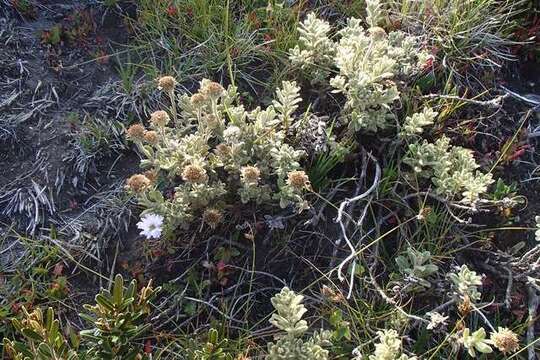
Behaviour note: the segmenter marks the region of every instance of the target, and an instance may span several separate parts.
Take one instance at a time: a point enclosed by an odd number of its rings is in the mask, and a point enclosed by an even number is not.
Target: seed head
[[[498,331],[491,333],[490,339],[494,346],[500,351],[505,354],[514,352],[519,349],[519,340],[516,334],[508,328],[498,327]]]
[[[372,27],[368,30],[372,37],[376,40],[381,40],[385,38],[386,38],[387,34],[385,30],[383,28],[376,26],[374,27]]]
[[[302,190],[308,188],[309,188],[310,184],[309,179],[307,175],[304,171],[291,171],[288,175],[287,184],[297,190]]]
[[[250,360],[252,359],[248,356],[243,354],[241,354],[237,356],[235,360]]]
[[[158,176],[158,172],[155,170],[148,170],[143,173],[143,174],[151,183],[152,185],[156,181]]]
[[[151,182],[145,175],[141,174],[136,174],[132,176],[127,180],[126,188],[133,191],[137,193],[140,193],[146,190],[151,184]]]
[[[345,301],[345,297],[343,295],[340,291],[336,291],[324,284],[321,290],[322,295],[331,301],[336,303],[343,302]]]
[[[158,79],[158,89],[163,90],[170,92],[174,91],[175,86],[177,83],[173,76],[164,76]]]
[[[190,101],[193,106],[198,107],[202,106],[207,99],[208,98],[204,95],[200,93],[196,93],[191,96]]]
[[[162,109],[151,114],[150,121],[152,124],[158,127],[163,127],[167,125],[170,120],[170,118],[167,112],[163,111]]]
[[[213,129],[218,128],[220,124],[220,120],[219,119],[216,115],[212,114],[209,114],[205,116],[206,123],[208,127],[208,128]]]
[[[224,91],[224,88],[218,83],[214,82],[210,82],[206,84],[206,86],[202,89],[202,93],[212,98],[217,98],[223,95]]]
[[[143,140],[145,133],[145,129],[143,125],[141,124],[134,124],[129,127],[126,132],[127,133],[127,137],[132,140]]]
[[[185,167],[184,168],[181,175],[183,180],[189,183],[202,183],[206,182],[207,178],[206,170],[202,167],[198,165],[194,164],[190,164]]]
[[[152,130],[150,131],[146,131],[144,134],[144,140],[150,144],[154,145],[157,144],[158,140],[158,134],[156,131],[152,131]]]
[[[207,224],[213,229],[215,229],[221,222],[223,218],[223,215],[221,211],[217,209],[209,208],[211,209],[206,209],[203,214],[203,221]]]
[[[257,167],[253,166],[246,166],[241,168],[241,181],[247,185],[257,185],[259,181],[260,177],[260,171]]]
[[[232,151],[231,147],[229,145],[222,143],[221,143],[217,145],[214,151],[216,154],[217,155],[221,157],[226,157],[230,155]]]

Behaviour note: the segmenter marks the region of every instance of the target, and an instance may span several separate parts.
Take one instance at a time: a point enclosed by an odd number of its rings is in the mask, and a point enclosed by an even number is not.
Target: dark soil
[[[0,122],[0,187],[0,221],[9,222],[20,215],[21,219],[30,213],[38,212],[41,220],[54,213],[63,213],[78,208],[77,199],[81,194],[87,198],[108,183],[114,181],[118,173],[129,172],[136,163],[135,159],[119,161],[119,166],[109,173],[108,179],[100,179],[101,183],[92,179],[80,186],[81,180],[77,181],[73,163],[68,155],[74,152],[72,141],[79,129],[73,119],[83,119],[85,115],[102,117],[108,115],[87,110],[87,104],[104,85],[117,80],[112,59],[107,56],[127,40],[121,17],[110,10],[98,7],[94,1],[42,1],[31,10],[23,14],[16,9],[2,5],[0,12],[0,21],[3,25],[2,50],[0,57],[0,102],[3,113]],[[39,209],[26,210],[28,198],[38,197]],[[105,167],[112,164],[112,159],[99,164],[93,165]],[[20,194],[18,198],[9,192],[17,189]],[[35,230],[39,224],[34,224],[26,229]],[[55,29],[60,29],[60,35],[54,36]],[[33,188],[40,189],[32,193]]]

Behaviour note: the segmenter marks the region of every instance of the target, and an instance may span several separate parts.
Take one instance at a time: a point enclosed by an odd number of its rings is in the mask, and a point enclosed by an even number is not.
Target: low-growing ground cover
[[[537,314],[540,301],[540,218],[537,141],[540,127],[538,71],[538,7],[525,1],[485,0],[385,1],[156,0],[79,2],[3,0],[0,4],[0,166],[0,236],[0,317],[5,359],[440,359],[444,358],[535,359],[539,347]]]

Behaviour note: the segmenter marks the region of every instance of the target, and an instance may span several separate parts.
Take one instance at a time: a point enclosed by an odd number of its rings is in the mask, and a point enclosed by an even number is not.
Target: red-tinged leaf
[[[11,304],[11,311],[15,314],[17,314],[23,305],[23,303],[18,302]]]
[[[152,251],[152,255],[157,258],[161,257],[161,256],[165,255],[165,252],[160,249],[153,249]]]
[[[519,158],[525,153],[526,149],[522,148],[516,151],[507,158],[508,161],[513,161]]]
[[[57,276],[61,276],[63,273],[64,268],[64,264],[60,262],[58,262],[54,267],[53,271],[53,275]]]
[[[104,65],[109,63],[109,57],[104,50],[98,50],[96,53],[96,61],[100,64]]]
[[[70,199],[69,202],[69,208],[73,210],[78,208],[78,202],[74,199]]]
[[[221,261],[218,261],[217,266],[216,265],[218,272],[224,272],[226,269],[227,265],[223,260],[219,260]]]
[[[422,70],[431,70],[433,68],[434,62],[435,57],[434,56],[430,56],[423,65],[422,68]]]
[[[152,345],[152,341],[149,339],[145,341],[144,349],[144,353],[149,354],[151,355],[153,346]]]
[[[167,15],[172,17],[173,16],[177,15],[178,13],[178,9],[174,6],[172,5],[167,8]]]
[[[490,287],[494,284],[493,279],[489,276],[485,276],[482,281],[482,285],[485,287]]]
[[[524,303],[525,295],[520,292],[516,292],[511,295],[511,302],[512,306],[516,305],[520,305]]]
[[[492,304],[487,307],[487,311],[490,313],[496,312],[501,308],[500,304]]]
[[[525,315],[527,311],[524,309],[512,309],[512,314],[516,316],[516,320],[519,322],[521,322]]]

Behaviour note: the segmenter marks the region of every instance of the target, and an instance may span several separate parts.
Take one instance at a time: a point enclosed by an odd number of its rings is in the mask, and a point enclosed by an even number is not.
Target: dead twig
[[[476,105],[483,106],[491,108],[500,108],[502,105],[502,100],[508,97],[509,94],[500,95],[490,100],[484,101],[477,100],[459,97],[460,96],[449,95],[433,94],[423,95],[423,98],[439,98],[443,99],[456,100]]]
[[[381,168],[376,158],[372,154],[368,153],[367,156],[375,163],[376,171],[372,185],[364,192],[350,199],[346,199],[340,204],[336,221],[340,226],[343,238],[351,251],[350,255],[343,260],[338,267],[338,279],[344,282],[343,269],[356,255],[356,249],[350,240],[347,231],[348,223],[343,220],[346,206],[366,198],[378,188],[382,172]],[[354,272],[356,261],[353,261],[349,287],[349,292],[347,298],[350,298],[354,284]]]
[[[535,322],[537,309],[539,305],[539,298],[537,290],[533,286],[529,284],[528,291],[529,302],[528,303],[528,311],[529,315],[528,320],[527,339],[528,355],[528,360],[536,360],[535,350],[533,344],[535,340]]]

